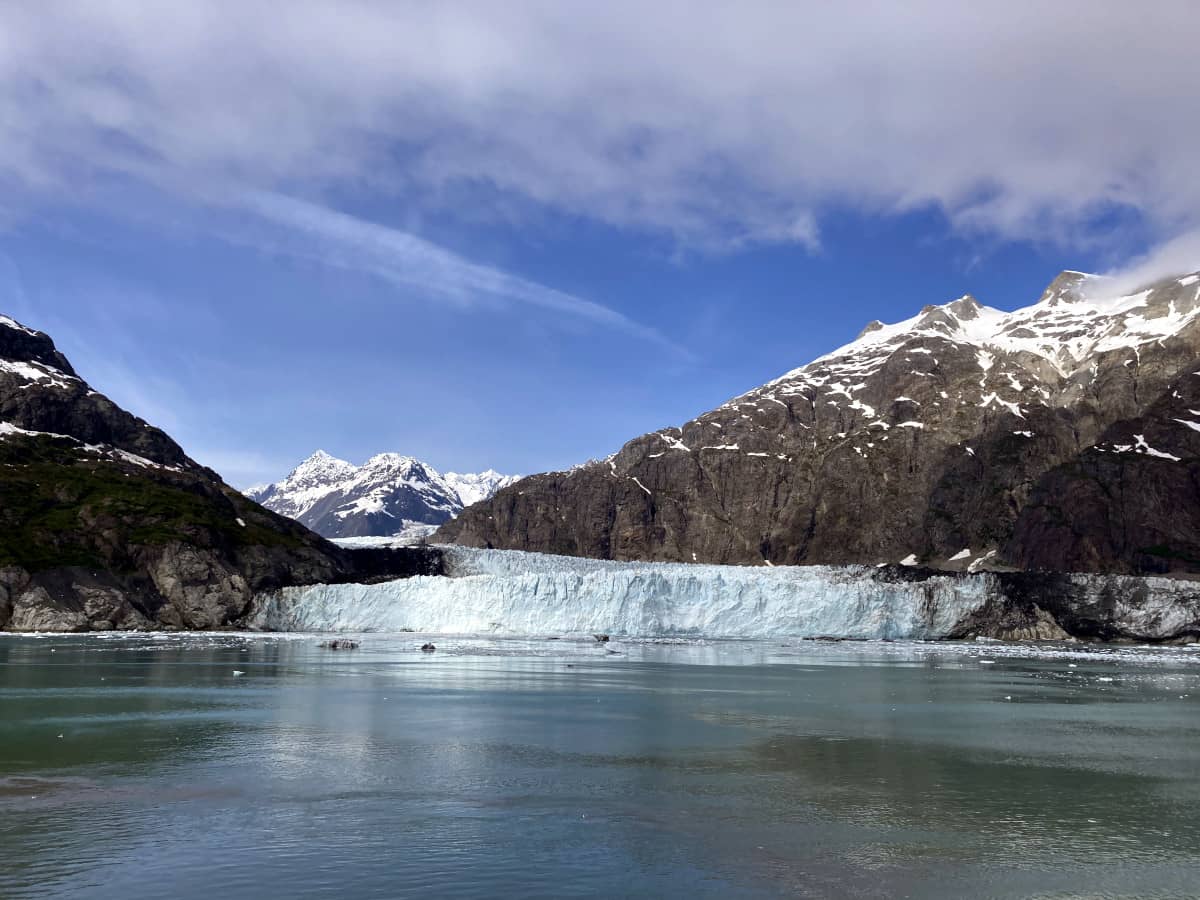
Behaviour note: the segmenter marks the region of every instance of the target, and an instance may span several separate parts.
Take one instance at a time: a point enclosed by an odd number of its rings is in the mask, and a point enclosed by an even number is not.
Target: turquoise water
[[[309,635],[0,637],[0,897],[180,898],[493,896],[820,897],[1193,897],[1200,894],[1200,651],[1038,649],[991,645],[837,644],[794,642],[664,644],[434,637],[438,652],[422,654],[422,635],[364,635],[360,651],[330,652]]]

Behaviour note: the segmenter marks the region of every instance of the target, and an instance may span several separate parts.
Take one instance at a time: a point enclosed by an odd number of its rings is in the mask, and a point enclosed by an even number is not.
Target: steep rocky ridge
[[[1064,271],[1033,305],[1010,313],[984,307],[968,295],[892,325],[871,322],[857,340],[685,424],[633,439],[608,459],[521,480],[442,527],[437,538],[469,545],[605,558],[755,564],[924,564],[945,570],[1034,569],[1130,573],[1200,572],[1193,521],[1200,512],[1195,473],[1200,399],[1192,399],[1192,372],[1200,355],[1200,274],[1165,279],[1131,295],[1109,296],[1106,279]]]
[[[256,591],[292,584],[367,579],[438,571],[436,550],[396,554],[351,552],[337,548],[295,522],[267,511],[223,483],[217,474],[191,460],[171,438],[90,388],[45,335],[0,315],[0,630],[80,630],[145,627],[210,628],[227,625],[242,616]]]
[[[359,467],[318,450],[279,482],[246,491],[247,496],[274,511],[298,521],[327,538],[347,538],[369,536],[393,536],[421,526],[437,526],[451,519],[467,506],[491,496],[495,491],[516,481],[516,476],[504,476],[491,470],[474,474],[442,473],[412,457],[394,453],[381,453]]]

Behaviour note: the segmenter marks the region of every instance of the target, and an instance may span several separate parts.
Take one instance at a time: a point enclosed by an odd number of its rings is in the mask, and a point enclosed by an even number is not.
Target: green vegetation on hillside
[[[119,462],[83,450],[76,442],[67,439],[11,436],[0,442],[0,565],[18,565],[32,572],[68,565],[104,567],[118,572],[133,569],[128,549],[177,541],[230,550],[249,545],[300,547],[306,543],[303,534],[280,528],[274,517],[239,495],[195,475]]]

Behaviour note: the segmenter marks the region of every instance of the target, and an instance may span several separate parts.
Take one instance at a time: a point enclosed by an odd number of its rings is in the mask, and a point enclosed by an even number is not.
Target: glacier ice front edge
[[[258,597],[246,624],[253,628],[286,631],[350,631],[508,634],[515,635],[606,633],[627,636],[699,636],[719,638],[813,637],[832,636],[854,639],[934,639],[948,635],[959,621],[995,596],[996,587],[990,576],[933,576],[920,580],[891,580],[869,567],[758,567],[611,562],[518,552],[446,547],[448,576],[420,577],[375,584],[316,585],[281,589]]]

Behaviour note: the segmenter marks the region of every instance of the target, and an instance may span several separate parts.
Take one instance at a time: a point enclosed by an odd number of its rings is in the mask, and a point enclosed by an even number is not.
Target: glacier
[[[931,575],[919,579],[894,578],[872,567],[762,567],[601,561],[545,554],[442,546],[448,576],[419,577],[373,584],[316,585],[284,588],[258,596],[245,623],[248,627],[276,631],[422,632],[427,633],[536,635],[603,633],[628,637],[697,636],[720,638],[814,637],[833,636],[852,639],[934,639],[948,636],[959,622],[994,598],[998,590],[990,575]]]

